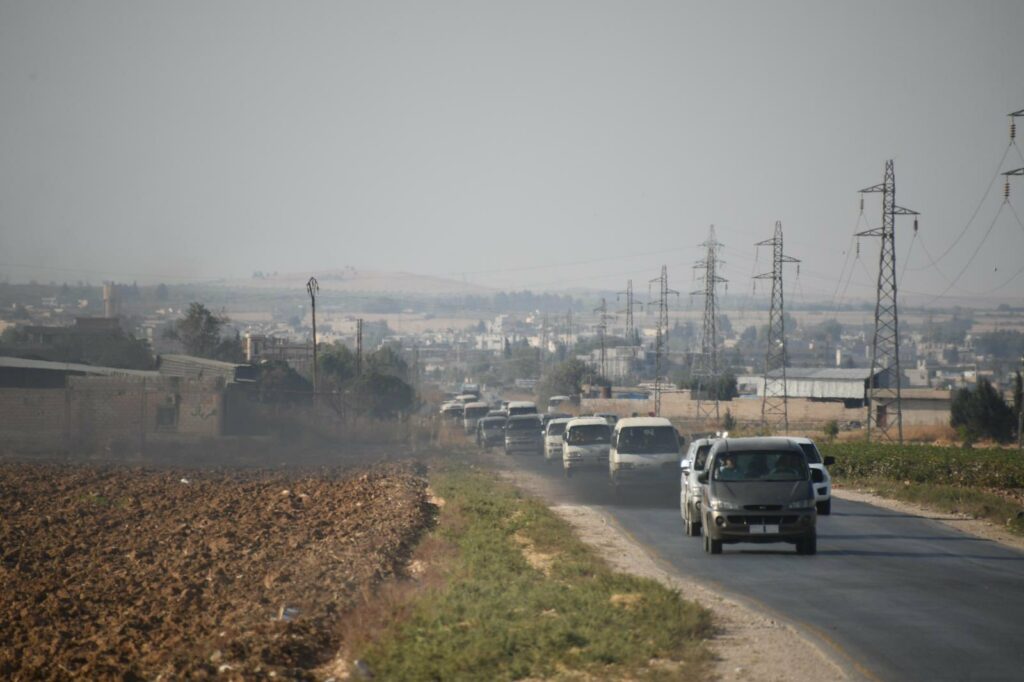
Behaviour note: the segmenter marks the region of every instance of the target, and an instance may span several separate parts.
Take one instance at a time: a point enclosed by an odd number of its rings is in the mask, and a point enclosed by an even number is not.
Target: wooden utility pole
[[[312,375],[314,407],[316,404],[318,389],[317,341],[316,326],[316,311],[315,307],[316,301],[316,296],[319,291],[318,283],[315,277],[310,277],[307,283],[306,287],[311,299],[312,325],[312,352],[313,364]]]

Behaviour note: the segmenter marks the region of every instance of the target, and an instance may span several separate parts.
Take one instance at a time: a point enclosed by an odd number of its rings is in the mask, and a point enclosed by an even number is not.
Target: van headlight
[[[715,511],[734,510],[740,510],[742,506],[735,502],[718,499],[712,499],[710,502],[710,508]]]
[[[809,498],[807,499],[799,500],[789,503],[787,506],[788,509],[809,509],[815,507],[815,502],[814,498]]]

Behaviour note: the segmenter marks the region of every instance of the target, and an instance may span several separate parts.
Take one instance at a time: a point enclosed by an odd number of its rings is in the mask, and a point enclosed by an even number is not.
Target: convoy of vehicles
[[[679,506],[686,536],[701,536],[705,552],[719,555],[727,543],[791,543],[801,555],[817,553],[817,517],[831,512],[831,480],[827,468],[835,459],[821,455],[812,439],[801,437],[730,438],[726,433],[694,438],[681,456],[686,440],[668,419],[657,417],[620,418],[607,412],[579,418],[550,409],[542,415],[531,401],[503,401],[500,411],[477,399],[465,400],[467,393],[441,405],[441,416],[461,421],[466,434],[472,434],[481,449],[503,446],[505,454],[542,454],[547,462],[560,461],[566,478],[582,470],[607,471],[612,491],[617,494],[623,487],[663,487],[674,485],[679,471]]]
[[[567,477],[571,477],[575,471],[584,468],[600,468],[608,466],[611,438],[611,429],[606,420],[600,417],[580,417],[569,420],[562,436],[563,440],[562,453],[563,469]]]
[[[720,554],[724,543],[759,543],[786,542],[794,544],[799,554],[816,554],[816,524],[817,516],[814,491],[805,453],[794,440],[787,438],[723,438],[716,441],[709,452],[707,466],[697,477],[701,485],[701,532],[705,551],[710,554]]]
[[[609,463],[609,474],[613,491],[617,492],[622,486],[675,484],[679,466],[681,447],[679,435],[669,420],[661,417],[637,417],[618,420],[615,426],[610,446]],[[603,414],[596,417],[608,421]]]

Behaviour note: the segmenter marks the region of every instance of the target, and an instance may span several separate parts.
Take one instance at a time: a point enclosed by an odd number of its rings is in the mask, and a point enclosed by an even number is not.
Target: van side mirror
[[[708,482],[708,473],[709,472],[705,471],[699,474],[697,479],[699,483],[704,484]]]
[[[830,466],[834,464],[836,459],[832,456],[824,456],[823,461],[825,466]]]
[[[691,464],[690,460],[685,460],[685,459],[681,461],[681,468],[684,472],[688,472],[691,468]]]

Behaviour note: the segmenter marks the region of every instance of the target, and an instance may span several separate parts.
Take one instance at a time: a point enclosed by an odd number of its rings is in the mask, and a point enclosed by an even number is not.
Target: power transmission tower
[[[607,306],[606,299],[602,297],[601,301],[601,305],[594,309],[595,313],[600,313],[599,318],[598,330],[600,345],[600,368],[601,376],[607,378],[606,333],[607,335],[607,321],[611,316],[607,311]]]
[[[756,275],[754,279],[768,279],[772,280],[770,313],[764,376],[762,407],[762,423],[764,427],[788,434],[788,417],[786,365],[787,361],[784,310],[783,281],[783,264],[788,263],[799,263],[799,260],[785,255],[783,249],[783,234],[781,222],[777,220],[773,238],[756,243],[756,246],[772,246],[772,272]]]
[[[316,322],[316,296],[319,292],[319,288],[318,283],[315,277],[310,277],[307,282],[306,287],[311,299],[312,329],[312,351],[313,364],[312,375],[313,383],[314,405],[317,399],[318,385],[317,345]]]
[[[626,303],[624,311],[625,316],[625,336],[630,346],[634,346],[638,345],[633,311],[636,306],[642,307],[642,303],[635,301],[634,296],[632,279],[627,280],[627,287],[625,291],[617,293],[617,301],[621,295],[625,295]]]
[[[1010,193],[1010,176],[1024,176],[1024,167],[1002,173],[1006,178],[1004,189],[1004,202],[1008,202]],[[1015,118],[1019,117],[1024,117],[1024,109],[1009,113],[1010,124],[1009,135],[1011,144],[1015,144],[1016,128]]]
[[[660,416],[662,385],[662,365],[667,356],[669,331],[668,324],[668,302],[670,294],[679,297],[679,292],[668,288],[667,266],[662,265],[660,277],[650,280],[649,285],[658,282],[659,294],[657,299],[650,301],[650,304],[658,304],[658,317],[656,329],[655,352],[655,416]]]
[[[859,191],[863,193],[882,193],[882,226],[857,233],[857,236],[881,236],[874,333],[871,357],[871,373],[868,379],[868,403],[867,438],[870,443],[873,428],[877,430],[883,439],[893,440],[892,432],[895,425],[899,444],[903,442],[897,298],[897,285],[895,259],[895,215],[920,215],[915,211],[895,205],[894,161],[888,159],[885,163],[884,178],[882,183]],[[917,231],[916,217],[913,230]]]
[[[702,328],[700,353],[694,374],[698,380],[697,391],[697,416],[699,420],[707,420],[713,416],[716,423],[720,420],[719,410],[718,389],[715,385],[719,377],[716,286],[728,281],[717,274],[719,266],[724,263],[720,258],[719,253],[723,245],[716,238],[713,224],[707,240],[700,245],[706,248],[706,257],[695,263],[694,270],[704,270],[702,278],[704,287],[702,291],[695,291],[690,294],[704,296],[705,304]],[[704,398],[704,390],[709,386],[713,386],[715,399],[711,407]]]
[[[567,312],[566,321],[566,328],[565,345],[568,353],[571,353],[573,346],[573,315],[571,307]]]
[[[357,376],[361,375],[363,362],[363,326],[364,322],[362,318],[358,318],[356,322],[356,372]]]

